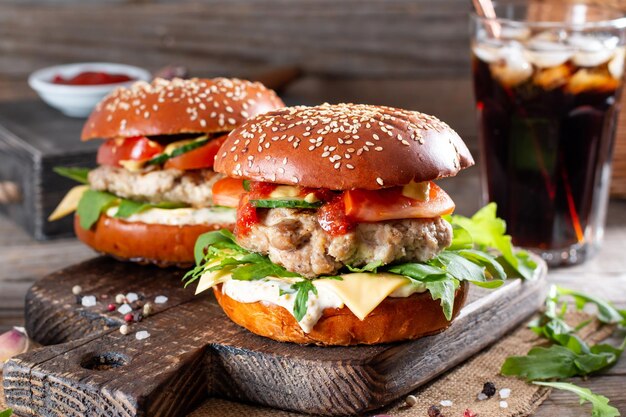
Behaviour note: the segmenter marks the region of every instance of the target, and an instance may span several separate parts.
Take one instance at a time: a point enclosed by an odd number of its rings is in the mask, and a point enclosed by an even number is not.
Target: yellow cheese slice
[[[342,280],[324,279],[315,280],[313,283],[318,289],[326,289],[336,294],[343,302],[360,320],[364,320],[379,304],[393,292],[400,287],[410,282],[409,278],[389,273],[353,273],[349,274],[341,275]]]
[[[223,270],[217,270],[219,271],[206,272],[202,275],[199,281],[196,289],[195,294],[196,295],[209,289],[216,285],[224,282],[231,279],[231,274]]]
[[[330,279],[315,279],[312,284],[319,290],[329,291],[337,295],[344,305],[350,309],[360,320],[364,320],[382,301],[399,288],[410,283],[409,279],[399,275],[387,273],[353,273],[341,275],[342,280]],[[205,272],[200,279],[195,293],[196,295],[211,288],[216,285],[231,279],[231,274],[223,271]],[[296,280],[287,278],[267,277],[272,280],[293,282]]]
[[[270,197],[275,199],[282,198],[292,198],[299,197],[301,191],[300,191],[299,187],[282,185],[277,187],[270,193]]]
[[[48,221],[54,221],[64,217],[70,214],[76,210],[79,202],[82,197],[83,193],[89,189],[89,185],[80,185],[72,188],[65,196],[48,218]]]
[[[424,201],[429,201],[430,183],[429,181],[417,183],[412,181],[410,183],[404,186],[402,190],[402,194],[407,197],[417,200]]]

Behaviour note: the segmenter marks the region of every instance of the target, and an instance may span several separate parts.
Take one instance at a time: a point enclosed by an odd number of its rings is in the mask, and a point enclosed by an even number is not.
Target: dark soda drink
[[[536,249],[552,264],[575,263],[578,259],[568,259],[573,250],[580,249],[601,238],[610,176],[610,164],[621,89],[624,58],[624,50],[618,39],[554,30],[537,33],[518,27],[505,40],[501,39],[504,28],[500,27],[500,40],[474,38],[472,64],[481,146],[484,189],[487,199],[498,204],[498,215],[506,220],[508,233],[512,235],[515,245]]]

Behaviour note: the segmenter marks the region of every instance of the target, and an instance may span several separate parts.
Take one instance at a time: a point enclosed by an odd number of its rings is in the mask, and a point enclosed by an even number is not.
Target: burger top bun
[[[377,189],[408,184],[412,180],[420,182],[456,175],[459,171],[474,164],[473,158],[461,138],[446,124],[434,117],[422,113],[381,106],[348,104],[324,104],[316,107],[298,106],[276,110],[254,117],[232,131],[216,157],[215,170],[232,177],[283,184],[338,190],[351,189]]]
[[[179,79],[167,80],[158,78],[149,83],[142,81],[134,83],[130,88],[118,88],[102,100],[92,112],[83,128],[81,139],[106,138],[161,135],[188,133],[210,133],[227,132],[244,122],[248,118],[267,111],[283,107],[283,103],[273,90],[268,89],[260,83],[236,79],[219,78],[211,79]]]

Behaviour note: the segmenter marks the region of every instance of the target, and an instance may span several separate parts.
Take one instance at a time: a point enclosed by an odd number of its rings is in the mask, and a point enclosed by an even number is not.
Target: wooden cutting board
[[[223,313],[212,295],[194,296],[191,288],[185,290],[181,285],[182,272],[123,263],[101,257],[68,268],[40,279],[29,291],[26,300],[27,331],[35,340],[47,346],[12,359],[4,366],[4,386],[7,404],[21,416],[180,416],[191,410],[207,397],[214,396],[291,410],[331,416],[358,414],[381,407],[406,394],[496,341],[539,308],[545,296],[547,270],[542,262],[534,281],[511,280],[497,290],[471,289],[467,304],[447,331],[412,342],[374,346],[324,348],[275,342],[252,334],[231,322]],[[124,323],[120,313],[107,311],[107,307],[117,293],[135,292],[148,302],[160,295],[168,296],[168,302],[155,305],[154,314],[131,326],[129,335],[122,335],[117,328]],[[71,290],[74,285],[81,285],[83,295],[96,295],[97,306],[85,307],[78,303]],[[136,340],[136,331],[149,331],[149,339]]]

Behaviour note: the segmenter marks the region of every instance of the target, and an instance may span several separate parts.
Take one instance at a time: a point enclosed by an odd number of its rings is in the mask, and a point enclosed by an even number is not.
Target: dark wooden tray
[[[37,239],[45,239],[62,236],[67,236],[73,233],[71,216],[56,222],[47,222],[47,218],[68,190],[76,184],[55,174],[52,170],[55,166],[95,166],[95,154],[100,141],[80,142],[80,133],[85,119],[70,118],[49,107],[39,100],[0,103],[0,212],[20,225]]]
[[[183,290],[180,281],[183,272],[120,263],[107,258],[96,258],[42,278],[29,290],[26,301],[27,330],[34,339],[47,346],[12,359],[4,366],[4,388],[8,406],[23,416],[177,416],[188,412],[210,395],[291,410],[330,416],[356,414],[379,408],[408,393],[496,341],[539,308],[544,298],[546,269],[542,262],[534,281],[511,280],[492,292],[472,287],[467,304],[447,331],[411,342],[373,346],[323,348],[275,342],[252,334],[232,323],[223,313],[212,296],[194,296],[192,289]],[[123,322],[120,313],[107,311],[108,301],[101,297],[135,291],[149,300],[160,294],[170,297],[166,304],[156,305],[155,314],[131,326],[131,334],[124,336],[117,329]],[[98,296],[98,306],[86,308],[77,303],[71,290],[74,285],[81,285],[84,293]],[[139,342],[134,335],[137,330],[147,330],[152,336]]]

